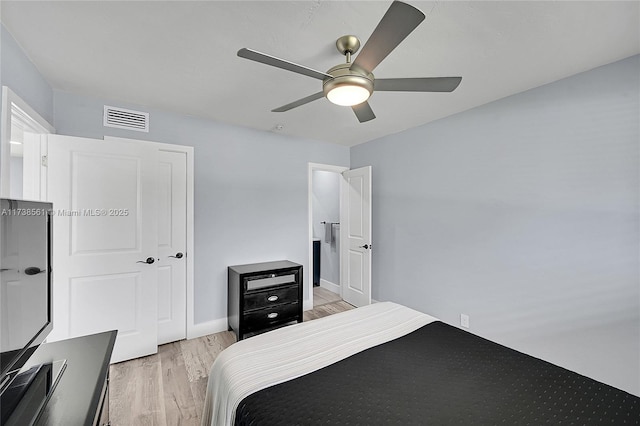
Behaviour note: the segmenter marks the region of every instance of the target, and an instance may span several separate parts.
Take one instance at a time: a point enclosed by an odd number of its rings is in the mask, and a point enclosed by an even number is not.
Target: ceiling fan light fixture
[[[360,104],[366,101],[370,96],[370,92],[365,88],[361,86],[346,84],[333,87],[326,95],[327,99],[333,103],[342,106],[352,106]]]
[[[369,78],[351,73],[343,66],[339,67],[345,69],[338,71],[331,69],[330,73],[349,72],[349,74],[336,76],[333,78],[325,80],[323,86],[324,94],[330,102],[342,106],[351,106],[358,105],[368,100],[373,92],[373,81]]]

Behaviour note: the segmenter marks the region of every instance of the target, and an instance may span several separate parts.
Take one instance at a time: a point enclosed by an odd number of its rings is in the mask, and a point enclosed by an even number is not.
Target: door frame
[[[309,310],[313,309],[313,171],[323,171],[334,172],[341,175],[350,167],[323,164],[310,162],[308,165],[308,245],[309,261],[307,270],[307,274],[308,299],[304,300],[303,305],[303,310]],[[342,195],[345,189],[345,181],[341,176],[340,185],[340,193],[338,194],[340,201],[340,210],[342,215],[343,206]],[[342,297],[342,260],[340,263],[340,294]],[[343,248],[341,244],[340,252]],[[342,259],[342,254],[339,258]]]
[[[186,262],[186,327],[185,334],[186,340],[201,336],[196,329],[194,307],[194,259],[195,255],[194,232],[194,147],[190,146],[180,145],[135,139],[109,136],[104,136],[103,140],[129,141],[133,143],[140,143],[151,144],[159,150],[172,152],[185,153],[187,162],[186,167],[187,179],[186,244],[185,248],[187,255],[185,256]]]
[[[18,120],[22,125],[31,129],[34,133],[49,134],[55,134],[55,128],[12,90],[7,86],[2,86],[2,107],[0,144],[0,195],[3,197],[9,197],[10,193],[10,157],[11,125],[13,119]],[[40,168],[38,163],[31,168],[36,170]],[[46,151],[42,151],[40,155],[46,155]],[[40,161],[39,155],[36,160]]]

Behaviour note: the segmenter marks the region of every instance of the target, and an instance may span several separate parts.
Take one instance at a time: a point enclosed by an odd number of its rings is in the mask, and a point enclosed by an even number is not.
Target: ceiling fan
[[[319,71],[250,49],[242,48],[236,54],[241,57],[318,79],[323,81],[323,90],[275,109],[271,112],[283,112],[325,97],[334,104],[351,107],[361,124],[376,118],[367,100],[374,91],[429,92],[450,92],[456,89],[461,81],[462,77],[437,77],[376,79],[372,72],[425,18],[424,14],[414,7],[399,1],[393,2],[354,61],[351,63],[351,56],[357,52],[360,46],[360,40],[352,35],[341,36],[335,43],[339,52],[346,56],[346,63],[332,67],[326,72]]]

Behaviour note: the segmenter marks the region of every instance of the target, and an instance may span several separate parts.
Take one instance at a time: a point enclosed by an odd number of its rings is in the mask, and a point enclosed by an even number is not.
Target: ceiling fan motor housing
[[[373,74],[350,69],[351,65],[350,63],[346,63],[335,66],[328,70],[326,74],[330,74],[333,78],[328,78],[323,81],[323,91],[325,96],[328,96],[329,92],[334,89],[345,86],[356,86],[366,89],[370,96],[373,92],[374,86],[374,78]]]

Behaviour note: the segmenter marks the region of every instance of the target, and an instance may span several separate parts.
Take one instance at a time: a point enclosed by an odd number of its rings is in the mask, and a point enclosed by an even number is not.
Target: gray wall
[[[9,87],[21,98],[45,119],[51,124],[53,124],[53,92],[51,87],[28,58],[11,35],[1,23],[0,26],[0,79],[2,84]]]
[[[321,239],[321,263],[320,278],[337,285],[340,285],[340,263],[339,248],[340,240],[339,236],[340,232],[340,228],[336,226],[333,227],[334,233],[334,241],[330,243],[325,242],[325,227],[320,223],[321,221],[340,223],[340,174],[333,172],[315,170],[313,173],[312,185],[313,225],[313,236]]]
[[[227,317],[227,266],[231,265],[285,259],[300,263],[308,272],[308,162],[349,166],[349,149],[339,145],[287,137],[282,135],[222,124],[211,121],[103,99],[93,98],[55,91],[54,96],[56,131],[60,134],[102,139],[106,135],[193,146],[195,153],[195,321],[199,323]],[[103,127],[102,122],[104,104],[150,112],[150,133],[144,133]],[[305,299],[308,297],[305,285]]]
[[[640,61],[639,55],[425,125],[351,148],[351,167],[373,165],[373,299],[397,301],[458,325],[460,312],[469,314],[472,332],[640,395],[639,173]]]

